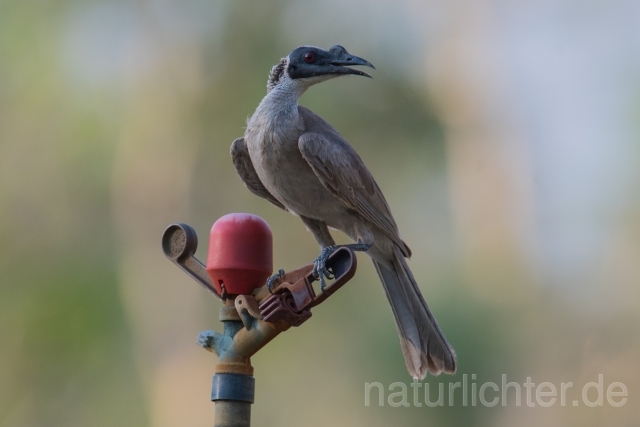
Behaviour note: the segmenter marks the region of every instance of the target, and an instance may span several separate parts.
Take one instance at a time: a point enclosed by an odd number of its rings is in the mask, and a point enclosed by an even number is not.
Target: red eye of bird
[[[314,62],[315,62],[316,58],[315,54],[311,51],[307,51],[304,56],[304,60],[305,62],[310,64]]]

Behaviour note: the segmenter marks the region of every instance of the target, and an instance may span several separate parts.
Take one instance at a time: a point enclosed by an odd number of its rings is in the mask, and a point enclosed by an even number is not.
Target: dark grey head
[[[286,71],[290,78],[295,79],[329,75],[333,76],[350,74],[371,77],[369,74],[357,69],[349,68],[351,66],[360,65],[369,67],[375,69],[374,65],[363,59],[348,53],[344,47],[336,45],[331,47],[328,51],[316,47],[306,46],[299,47],[293,50],[288,57],[289,61]]]
[[[365,66],[375,69],[373,65],[367,61],[359,57],[349,54],[343,46],[336,45],[331,47],[328,51],[317,47],[309,46],[302,46],[295,49],[285,58],[272,69],[268,85],[269,90],[276,86],[284,72],[291,80],[316,78],[320,81],[337,76],[350,74],[371,77],[368,73],[354,68],[348,67],[358,65]]]

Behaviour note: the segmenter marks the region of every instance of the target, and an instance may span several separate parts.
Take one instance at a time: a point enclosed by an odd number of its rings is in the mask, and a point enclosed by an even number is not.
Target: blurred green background
[[[199,257],[204,260],[208,230],[217,217],[230,212],[252,212],[268,220],[274,233],[275,267],[289,269],[312,261],[319,249],[300,221],[249,193],[236,175],[227,151],[264,95],[269,68],[298,45],[341,46],[377,65],[373,79],[341,78],[310,89],[300,101],[331,122],[360,153],[387,196],[403,236],[415,254],[410,264],[427,299],[460,359],[457,375],[428,378],[429,383],[460,381],[463,374],[477,374],[477,382],[524,381],[574,382],[577,388],[603,374],[605,386],[618,380],[627,386],[630,398],[624,407],[540,406],[404,408],[364,406],[364,382],[409,383],[390,310],[371,264],[362,256],[357,278],[315,312],[312,321],[279,337],[256,357],[257,400],[252,413],[255,426],[515,426],[637,426],[640,419],[640,107],[640,7],[636,1],[570,1],[374,0],[306,2],[301,0],[5,1],[0,1],[0,426],[211,426],[213,405],[208,399],[215,357],[194,345],[197,333],[217,326],[219,303],[162,256],[160,233],[176,220],[194,225],[201,238]]]

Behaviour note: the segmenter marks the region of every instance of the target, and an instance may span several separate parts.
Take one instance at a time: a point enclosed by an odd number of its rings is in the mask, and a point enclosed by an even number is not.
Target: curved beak
[[[328,52],[334,56],[330,62],[331,69],[326,71],[331,74],[347,74],[358,75],[372,78],[372,76],[365,72],[358,69],[347,68],[353,66],[364,66],[376,69],[371,63],[364,59],[350,54],[341,46],[333,46]]]

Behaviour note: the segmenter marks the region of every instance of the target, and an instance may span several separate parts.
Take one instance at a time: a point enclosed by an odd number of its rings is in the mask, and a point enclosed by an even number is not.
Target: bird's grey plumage
[[[286,210],[286,207],[271,195],[261,182],[253,166],[243,138],[238,138],[231,144],[231,156],[236,170],[247,188],[254,194],[266,199],[279,208]]]
[[[305,122],[305,132],[298,138],[298,147],[303,157],[308,163],[324,187],[347,206],[375,225],[402,250],[404,256],[410,256],[411,252],[405,243],[400,239],[396,223],[391,214],[390,209],[382,193],[377,184],[354,149],[345,141],[332,126],[309,110],[303,107],[299,107],[299,112]]]
[[[343,65],[372,65],[360,58],[351,55],[338,45],[327,51],[312,47],[299,47],[272,69],[268,85],[268,92],[248,122],[245,136],[234,141],[231,151],[236,170],[249,190],[279,207],[299,215],[323,249],[334,244],[328,227],[339,229],[356,241],[373,245],[367,252],[373,261],[394,314],[407,367],[411,375],[422,379],[428,371],[437,374],[441,372],[454,373],[456,368],[455,354],[440,330],[423,297],[405,259],[411,255],[410,249],[400,238],[397,226],[381,190],[357,153],[330,124],[308,109],[298,105],[298,98],[312,85],[342,74],[368,75],[358,70],[347,68]]]

